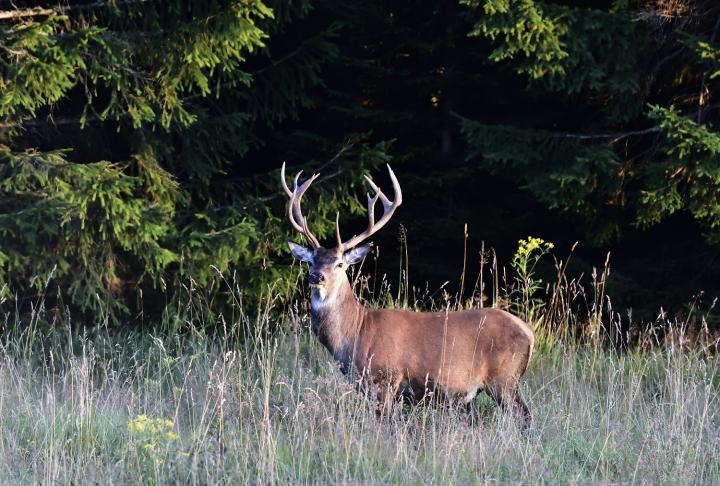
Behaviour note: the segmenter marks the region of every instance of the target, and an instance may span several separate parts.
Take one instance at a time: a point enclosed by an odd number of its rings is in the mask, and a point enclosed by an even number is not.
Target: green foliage
[[[691,35],[687,33],[682,33],[682,43],[689,47],[694,54],[695,58],[708,78],[712,80],[720,76],[720,48],[712,42],[702,36],[695,35]]]
[[[585,238],[597,245],[620,244],[627,234],[648,236],[647,227],[681,220],[692,235],[707,234],[708,240],[666,237],[656,253],[697,255],[690,269],[675,265],[678,277],[695,271],[713,251],[718,225],[716,127],[718,5],[704,0],[702,8],[660,14],[635,2],[558,3],[550,1],[472,0],[394,4],[358,1],[171,0],[166,2],[66,2],[53,13],[4,15],[0,55],[0,290],[30,299],[42,292],[93,319],[108,312],[115,322],[159,313],[182,293],[202,289],[215,309],[238,305],[218,283],[218,273],[243,290],[242,306],[250,306],[271,289],[284,301],[296,293],[297,266],[292,266],[283,243],[290,235],[277,179],[280,163],[323,174],[305,198],[311,226],[323,238],[332,237],[335,212],[342,211],[347,233],[365,223],[362,177],[391,159],[407,196],[390,229],[378,234],[377,244],[396,249],[396,224],[403,224],[414,283],[440,285],[458,266],[447,254],[465,221],[473,238],[500,249],[513,246],[519,235],[539,231],[560,246]],[[643,282],[665,280],[646,273],[658,266],[627,258],[637,269],[625,288],[653,293]],[[377,259],[379,275],[396,266],[392,250]],[[657,260],[636,237],[628,242],[652,263]],[[668,283],[665,293],[683,301],[696,289],[680,291]],[[712,271],[703,277],[715,289]]]
[[[211,94],[211,83],[249,84],[251,78],[239,68],[249,52],[263,46],[266,36],[254,23],[273,14],[261,1],[235,1],[209,16],[178,25],[171,33],[154,32],[128,36],[123,32],[114,32],[105,26],[74,24],[68,16],[54,15],[38,22],[16,23],[1,43],[7,55],[0,62],[2,68],[0,116],[34,116],[39,108],[57,102],[79,83],[84,86],[86,97],[84,121],[89,110],[103,119],[119,120],[127,116],[134,128],[158,122],[167,130],[172,122],[187,126],[196,120],[196,115],[187,110],[183,95],[194,92],[203,97]]]
[[[7,146],[0,146],[0,172],[2,176],[0,206],[3,210],[0,220],[0,232],[5,242],[1,254],[5,264],[0,277],[4,282],[12,274],[12,281],[31,281],[37,291],[48,285],[44,278],[55,268],[54,277],[72,276],[67,290],[74,301],[86,308],[95,308],[104,304],[123,305],[112,296],[122,276],[122,256],[128,254],[138,258],[145,274],[155,281],[160,277],[162,270],[177,259],[177,255],[163,244],[171,230],[175,204],[182,198],[177,183],[150,157],[136,156],[134,160],[138,173],[133,176],[126,174],[126,167],[105,161],[82,164],[67,161],[67,151],[13,153]]]
[[[624,10],[606,11],[575,8],[527,0],[512,2],[505,0],[466,0],[460,2],[476,10],[482,6],[483,13],[471,32],[470,36],[483,36],[493,41],[496,46],[487,58],[494,62],[509,61],[517,73],[526,75],[535,83],[546,89],[571,94],[579,93],[584,90],[609,92],[627,95],[637,89],[637,44],[641,41],[640,28]],[[624,113],[614,113],[627,119],[629,105],[625,107]],[[636,102],[630,114],[636,114],[640,107]],[[625,104],[632,103],[631,99],[626,96],[623,100]]]
[[[128,440],[124,454],[139,471],[140,475],[147,479],[153,478],[168,461],[173,461],[189,456],[188,452],[183,452],[177,444],[179,436],[174,431],[174,425],[173,420],[149,417],[143,413],[128,422],[127,426]]]
[[[143,4],[76,5],[73,11],[13,22],[0,43],[0,117],[4,131],[0,130],[0,236],[0,286],[6,294],[22,290],[29,297],[46,290],[50,277],[62,289],[57,295],[72,306],[114,319],[146,305],[139,302],[143,294],[170,303],[187,283],[210,286],[210,292],[222,292],[211,284],[216,273],[234,272],[247,290],[246,305],[272,285],[293,292],[288,274],[294,270],[284,264],[276,266],[275,256],[283,252],[287,231],[282,198],[277,190],[277,172],[254,178],[241,161],[252,150],[260,150],[270,137],[267,131],[315,105],[311,90],[323,86],[322,67],[337,55],[337,23],[326,26],[286,52],[276,53],[268,48],[269,33],[279,36],[311,11],[306,1],[289,8],[278,2],[279,19],[275,21],[273,7],[259,0],[226,2],[170,2]],[[332,157],[332,172],[344,176],[319,182],[306,204],[314,204],[311,220],[319,236],[329,235],[331,217],[356,190],[351,183],[387,159],[388,144],[347,132],[343,143],[322,139],[298,161],[316,168]],[[55,113],[59,113],[58,134],[49,136],[45,124],[53,126]]]
[[[482,7],[484,14],[469,35],[474,36],[484,36],[494,41],[499,41],[499,45],[489,55],[490,61],[497,62],[511,59],[515,60],[515,69],[518,73],[526,74],[533,79],[538,79],[546,76],[563,75],[567,72],[561,61],[568,57],[567,46],[564,39],[568,32],[568,26],[559,18],[548,17],[538,3],[532,0],[522,0],[518,2],[512,2],[508,0],[461,0],[461,4],[474,8]]]
[[[666,217],[680,210],[686,210],[707,229],[709,238],[720,243],[720,161],[720,134],[704,124],[700,125],[679,113],[676,109],[653,106],[650,111],[650,116],[657,121],[664,139],[660,146],[663,157],[646,170],[647,183],[641,194],[642,208],[638,216],[638,224],[645,226],[656,224]]]
[[[538,290],[542,284],[542,280],[537,280],[533,278],[536,265],[542,257],[554,248],[554,244],[546,241],[540,238],[529,236],[528,238],[519,240],[518,244],[518,248],[511,261],[511,265],[517,273],[520,280],[528,286]]]
[[[543,288],[543,280],[536,276],[536,267],[542,257],[546,255],[554,248],[554,244],[540,238],[529,236],[528,238],[519,240],[518,247],[510,263],[517,275],[516,280],[520,297],[520,303],[519,314],[537,330],[539,313],[544,306],[544,301],[536,296],[537,292]]]
[[[568,55],[562,62],[564,72],[552,73],[540,80],[545,89],[571,95],[575,95],[583,92],[602,93],[600,99],[592,103],[598,105],[609,121],[614,123],[628,121],[640,114],[643,108],[641,99],[638,95],[641,83],[640,76],[640,53],[648,34],[643,25],[633,20],[629,11],[607,11],[575,9],[564,7],[555,7],[551,10],[563,21],[567,22]]]
[[[626,120],[638,115],[641,105],[630,99],[637,88],[637,48],[640,29],[624,10],[604,11],[583,9],[530,1],[516,3],[488,1],[482,3],[483,14],[470,35],[487,37],[499,45],[488,57],[492,62],[509,61],[517,73],[528,75],[533,85],[545,90],[570,96],[585,92],[600,92],[612,101],[601,107],[610,120]],[[604,243],[621,232],[619,222],[606,216],[617,207],[623,206],[621,156],[610,146],[589,137],[537,128],[481,123],[459,116],[460,131],[468,146],[466,160],[478,163],[483,169],[512,179],[549,207],[580,215],[588,223],[586,236],[596,243]],[[481,2],[464,2],[477,10]]]
[[[100,36],[102,29],[92,28],[70,33],[66,36],[59,37],[54,34],[68,20],[66,16],[52,15],[44,20],[27,24],[16,23],[4,36],[2,46],[6,54],[0,60],[2,75],[0,82],[0,116],[5,117],[17,116],[26,113],[34,116],[38,108],[57,102],[76,82],[76,70],[85,69],[87,55],[96,41],[101,52],[106,48]]]
[[[708,126],[695,123],[674,109],[653,105],[645,116],[658,125],[656,130],[664,135],[656,153],[665,155],[631,165],[623,162],[622,146],[614,145],[627,137],[623,134],[589,135],[563,134],[544,129],[484,124],[460,117],[460,129],[468,145],[466,159],[476,161],[492,172],[514,178],[548,207],[578,213],[591,223],[594,242],[604,242],[620,233],[623,219],[613,223],[607,217],[614,211],[629,208],[638,224],[645,227],[656,224],[677,211],[686,210],[710,232],[718,225],[717,135]],[[546,89],[570,95],[586,91],[602,93],[607,120],[617,122],[639,116],[641,104],[627,100],[637,91],[638,48],[648,27],[631,20],[630,6],[617,5],[609,11],[590,10],[537,2],[483,2],[483,14],[472,35],[483,35],[501,44],[488,58],[493,61],[510,61],[518,73],[527,74]],[[711,82],[717,75],[717,49],[702,36],[680,32],[677,41],[690,48],[705,77]],[[531,25],[536,37],[521,34]],[[469,6],[479,8],[480,2],[466,2]],[[636,188],[634,193],[625,193],[629,187]],[[541,55],[546,49],[554,55]]]
[[[588,237],[597,242],[605,241],[617,231],[617,227],[610,221],[600,218],[603,207],[597,201],[606,201],[608,205],[619,204],[615,197],[619,188],[615,177],[621,166],[618,155],[606,146],[589,145],[578,139],[542,130],[527,129],[498,125],[488,125],[459,117],[460,130],[468,145],[466,160],[474,162],[490,172],[513,180],[547,206],[580,215],[590,223]]]

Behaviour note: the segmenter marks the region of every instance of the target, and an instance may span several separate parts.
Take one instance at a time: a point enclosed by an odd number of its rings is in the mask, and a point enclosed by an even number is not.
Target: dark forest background
[[[272,292],[287,297],[297,290],[296,271],[284,242],[291,234],[279,185],[279,166],[286,160],[290,171],[321,172],[305,204],[311,228],[325,241],[331,241],[336,211],[341,211],[344,235],[365,227],[363,173],[390,190],[385,163],[391,163],[402,185],[405,203],[375,241],[380,250],[377,262],[366,267],[396,285],[400,259],[406,248],[410,282],[419,287],[456,289],[466,253],[470,277],[477,275],[481,244],[495,249],[501,266],[510,261],[519,240],[533,234],[555,244],[555,257],[564,259],[578,241],[568,274],[588,275],[612,253],[608,291],[615,309],[632,308],[635,321],[651,319],[661,310],[681,314],[691,306],[708,309],[720,292],[720,97],[720,4],[711,0],[678,0],[546,2],[527,0],[341,1],[187,1],[95,0],[40,2],[0,2],[0,296],[33,303],[40,296],[89,317],[108,313],[119,323],[161,314],[166,306],[197,290],[222,305],[224,285],[217,274],[231,275],[249,305]]]

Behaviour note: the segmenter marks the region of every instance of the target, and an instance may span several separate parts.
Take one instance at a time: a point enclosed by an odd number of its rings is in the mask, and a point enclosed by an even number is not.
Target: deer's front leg
[[[378,417],[389,415],[400,393],[401,387],[406,380],[402,374],[397,372],[386,371],[376,378],[373,383],[375,390],[377,400],[376,413]]]

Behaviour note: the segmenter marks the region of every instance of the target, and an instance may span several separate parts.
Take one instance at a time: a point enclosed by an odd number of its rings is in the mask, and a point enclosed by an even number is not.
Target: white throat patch
[[[321,310],[327,306],[332,305],[333,301],[335,300],[335,296],[328,295],[328,290],[323,287],[312,288],[311,301],[311,306],[313,310],[317,311]]]
[[[312,323],[313,331],[316,335],[323,334],[328,341],[326,345],[335,358],[339,361],[344,362],[349,344],[348,343],[350,338],[346,326],[348,319],[342,315],[344,310],[340,306],[338,290],[330,294],[329,289],[320,287],[312,288],[311,301],[311,309],[314,315]]]
[[[314,290],[313,295],[313,299],[318,298],[324,301],[327,297],[327,288],[323,287],[316,287]]]

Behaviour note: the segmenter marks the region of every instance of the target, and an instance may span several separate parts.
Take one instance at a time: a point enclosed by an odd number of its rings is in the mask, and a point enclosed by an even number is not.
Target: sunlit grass
[[[522,384],[522,392],[532,412],[534,423],[526,435],[484,395],[477,397],[479,415],[470,417],[457,408],[434,404],[415,408],[405,405],[378,419],[373,401],[358,394],[308,329],[307,312],[298,301],[281,313],[270,296],[252,318],[237,310],[230,319],[194,311],[194,298],[154,330],[112,331],[100,315],[94,327],[73,326],[67,313],[46,310],[41,301],[28,312],[16,312],[13,305],[3,307],[5,320],[0,340],[0,482],[7,484],[240,484],[348,483],[353,484],[598,483],[720,483],[720,368],[717,357],[718,339],[706,328],[661,318],[655,325],[627,339],[619,352],[611,343],[621,330],[619,315],[605,305],[604,286],[609,267],[592,275],[593,300],[589,302],[581,284],[564,276],[564,262],[557,262],[558,279],[541,298],[542,282],[533,278],[534,253],[525,251],[529,270],[511,286],[494,282],[490,304],[524,315],[538,332],[537,346]],[[464,302],[429,294],[408,302],[382,285],[376,294],[361,278],[356,288],[375,306],[404,306],[412,309],[484,305],[481,297]],[[220,275],[229,290],[236,293],[240,286]],[[472,295],[483,294],[482,278]],[[505,275],[494,264],[490,275]]]
[[[306,328],[300,325],[271,337],[232,342],[189,330],[183,337],[153,337],[136,334],[110,334],[100,331],[90,337],[59,331],[25,346],[21,339],[7,339],[0,353],[0,477],[6,483],[285,483],[465,483],[507,481],[714,483],[720,479],[718,364],[716,359],[674,349],[619,353],[591,347],[556,346],[535,354],[522,389],[535,418],[528,436],[520,435],[512,420],[481,396],[480,416],[474,421],[455,409],[437,406],[407,408],[378,420],[371,402],[356,394]]]

